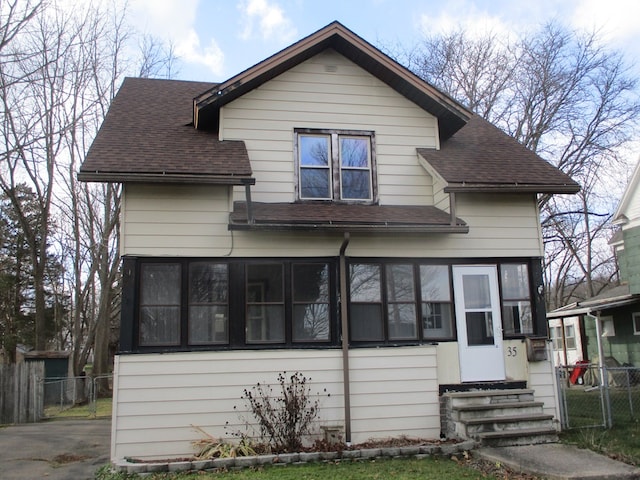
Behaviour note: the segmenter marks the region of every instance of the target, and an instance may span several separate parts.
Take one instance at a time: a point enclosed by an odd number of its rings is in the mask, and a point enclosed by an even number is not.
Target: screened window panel
[[[381,304],[351,304],[350,324],[351,330],[351,339],[354,341],[380,341],[384,340],[384,331],[382,309]]]
[[[139,342],[141,346],[156,345],[176,345],[180,343],[180,308],[181,286],[181,266],[177,264],[153,264],[142,264],[141,271],[139,325]]]
[[[292,268],[293,284],[293,342],[329,341],[330,337],[329,280],[329,264],[294,264]]]
[[[284,283],[283,264],[254,264],[247,266],[247,313],[245,333],[247,343],[281,343],[285,341]]]

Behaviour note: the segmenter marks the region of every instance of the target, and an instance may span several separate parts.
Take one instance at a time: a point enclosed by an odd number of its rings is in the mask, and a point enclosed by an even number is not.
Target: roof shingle
[[[537,193],[576,193],[580,186],[568,176],[550,164],[490,123],[475,114],[463,128],[442,144],[440,150],[419,148],[418,153],[440,174],[450,187],[463,186],[470,189],[483,187],[492,188],[508,187],[525,190],[528,186]]]
[[[213,177],[247,178],[251,176],[251,168],[244,141],[219,141],[216,133],[196,130],[192,125],[193,97],[215,85],[211,83],[127,78],[114,99],[107,115],[80,169],[79,178],[85,180],[117,181],[138,175],[157,176],[158,181],[175,179],[187,174],[192,182],[205,181]]]

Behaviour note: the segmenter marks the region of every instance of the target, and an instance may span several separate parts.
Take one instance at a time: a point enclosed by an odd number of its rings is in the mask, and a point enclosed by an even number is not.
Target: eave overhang
[[[465,125],[472,113],[453,99],[424,81],[338,22],[333,22],[327,26],[213,88],[194,99],[194,123],[198,129],[217,129],[219,111],[221,107],[310,58],[327,49],[333,49],[382,81],[402,95],[439,119],[439,133],[441,140],[447,139]]]
[[[467,192],[474,193],[529,193],[552,194],[574,194],[580,191],[579,185],[573,184],[555,185],[499,184],[448,184],[443,190],[447,193]]]
[[[129,173],[107,172],[81,172],[77,173],[77,180],[85,182],[124,183],[156,183],[179,184],[202,184],[225,185],[233,186],[240,185],[251,185],[255,184],[255,178],[243,176],[217,175],[177,174],[151,173]]]

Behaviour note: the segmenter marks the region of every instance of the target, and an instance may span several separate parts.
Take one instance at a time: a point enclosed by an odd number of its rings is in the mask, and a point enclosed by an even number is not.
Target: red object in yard
[[[570,378],[570,383],[575,385],[576,384],[582,385],[584,382],[583,376],[587,369],[590,363],[589,361],[577,361],[571,373]]]

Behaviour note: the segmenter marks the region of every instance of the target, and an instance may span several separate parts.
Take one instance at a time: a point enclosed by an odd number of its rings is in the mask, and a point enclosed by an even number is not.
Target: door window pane
[[[294,264],[292,268],[293,286],[293,342],[318,341],[328,341],[330,337],[329,298],[329,264]]]
[[[189,343],[193,345],[224,343],[228,343],[228,268],[226,264],[219,264],[204,262],[198,262],[190,264],[189,271],[189,311],[188,315],[189,337]]]
[[[246,343],[281,343],[285,341],[284,303],[283,286],[283,266],[279,264],[256,264],[247,266],[247,273],[246,296],[247,300]]]
[[[493,321],[491,312],[466,312],[467,342],[469,346],[489,345],[493,345],[494,343]]]
[[[464,304],[466,309],[491,309],[491,303],[489,281],[489,277],[483,274],[479,275],[471,274],[465,274],[463,277]]]
[[[179,264],[141,264],[139,339],[140,346],[157,345],[178,345],[180,341],[180,308],[181,286],[181,268]]]

